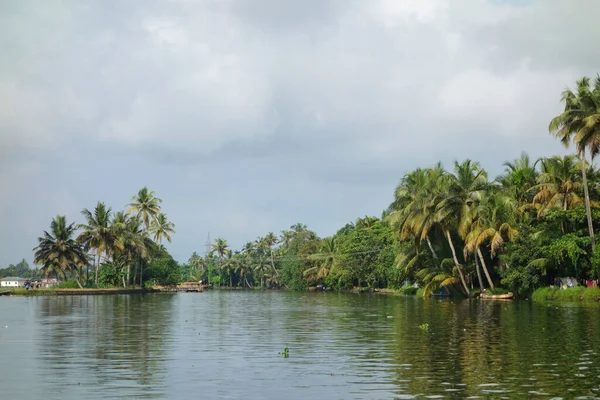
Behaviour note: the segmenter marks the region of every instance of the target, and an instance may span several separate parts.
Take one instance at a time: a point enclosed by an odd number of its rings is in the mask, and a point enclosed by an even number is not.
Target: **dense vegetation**
[[[597,168],[584,160],[587,152],[593,157],[600,151],[600,76],[593,84],[587,77],[578,81],[576,90],[563,92],[564,111],[550,122],[548,131],[567,146],[574,143],[576,155],[546,157],[533,161],[524,152],[519,159],[506,162],[501,175],[492,180],[478,162],[470,160],[456,161],[449,171],[440,164],[407,172],[396,187],[389,207],[378,217],[366,216],[344,226],[330,237],[322,238],[303,224],[296,224],[276,235],[272,232],[247,243],[240,250],[231,250],[226,239],[216,239],[207,255],[193,253],[187,264],[178,264],[161,244],[163,239],[170,241],[174,226],[161,211],[161,201],[145,187],[134,197],[126,212],[114,212],[100,202],[93,211],[83,210],[85,224],[68,224],[62,215],[55,218],[35,249],[35,260],[44,274],[68,275],[80,285],[142,285],[146,281],[159,284],[173,284],[185,280],[204,281],[217,286],[304,289],[311,286],[323,286],[339,289],[358,287],[377,287],[398,288],[417,281],[426,293],[442,288],[466,295],[484,288],[495,290],[500,286],[524,294],[551,283],[556,276],[571,276],[581,279],[596,279],[600,274],[600,254],[596,248],[594,235],[600,216],[600,176]]]
[[[83,224],[68,223],[65,216],[58,216],[52,220],[49,231],[44,231],[44,235],[38,239],[39,244],[35,248],[35,263],[41,266],[40,271],[45,275],[53,275],[71,278],[79,287],[88,286],[98,287],[143,285],[147,279],[152,283],[171,284],[180,280],[178,264],[169,254],[161,243],[163,239],[170,241],[174,226],[161,211],[161,199],[157,198],[153,192],[144,187],[133,197],[126,211],[114,212],[102,202],[98,202],[93,210],[84,209],[81,213],[85,220]]]
[[[339,289],[355,287],[400,287],[406,282],[417,282],[425,288],[425,294],[442,287],[468,295],[474,290],[485,288],[495,290],[500,285],[523,294],[531,292],[534,288],[551,284],[555,276],[573,276],[579,279],[597,278],[600,271],[600,257],[595,248],[594,232],[598,227],[600,192],[598,170],[584,160],[587,151],[594,157],[600,149],[600,77],[592,84],[588,78],[577,81],[577,91],[566,90],[563,94],[564,111],[550,122],[549,131],[566,145],[574,144],[578,155],[545,157],[534,162],[526,155],[504,164],[505,172],[492,180],[479,163],[468,159],[454,164],[450,172],[440,164],[408,172],[401,180],[394,193],[394,199],[380,218],[366,216],[346,225],[331,237],[322,238],[302,224],[294,225],[277,237],[272,233],[248,243],[239,251],[231,251],[224,239],[218,239],[213,246],[213,252],[203,258],[194,253],[184,274],[193,279],[208,279],[211,283],[232,286],[286,287],[300,289],[313,285],[323,285]]]

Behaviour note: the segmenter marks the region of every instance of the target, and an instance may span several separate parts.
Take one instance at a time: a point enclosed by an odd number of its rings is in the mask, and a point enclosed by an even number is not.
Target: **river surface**
[[[600,308],[477,300],[455,302],[396,296],[273,292],[212,292],[198,293],[60,297],[0,297],[0,399],[69,399],[148,398],[165,399],[272,399],[276,400],[335,399],[483,398],[599,398],[600,392]],[[290,350],[288,359],[280,354],[286,346]]]

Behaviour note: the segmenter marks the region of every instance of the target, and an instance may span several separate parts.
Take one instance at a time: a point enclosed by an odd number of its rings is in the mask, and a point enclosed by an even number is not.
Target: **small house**
[[[0,287],[25,287],[25,282],[27,279],[19,277],[6,277],[0,279]]]

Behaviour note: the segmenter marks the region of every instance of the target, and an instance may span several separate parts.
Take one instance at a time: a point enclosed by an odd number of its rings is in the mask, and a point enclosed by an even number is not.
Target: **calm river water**
[[[396,296],[267,292],[217,292],[110,296],[0,298],[0,399],[99,399],[132,397],[170,399],[300,399],[513,398],[598,398],[600,394],[600,308],[533,304],[528,302],[461,301],[455,302]],[[288,346],[289,359],[279,355]]]

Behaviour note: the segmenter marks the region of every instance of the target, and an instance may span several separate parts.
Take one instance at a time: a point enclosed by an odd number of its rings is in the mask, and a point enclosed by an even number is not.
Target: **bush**
[[[401,287],[398,291],[401,293],[405,295],[416,295],[419,289],[411,286],[403,286],[405,287]]]
[[[77,280],[72,279],[68,279],[70,280],[63,281],[59,283],[56,287],[60,289],[77,289],[80,287],[79,286],[76,281]]]
[[[587,288],[583,286],[577,286],[579,287],[564,289],[560,289],[548,287],[537,289],[532,295],[532,299],[535,301],[546,301],[550,300],[563,301],[600,301],[600,288],[595,287],[593,288]]]

